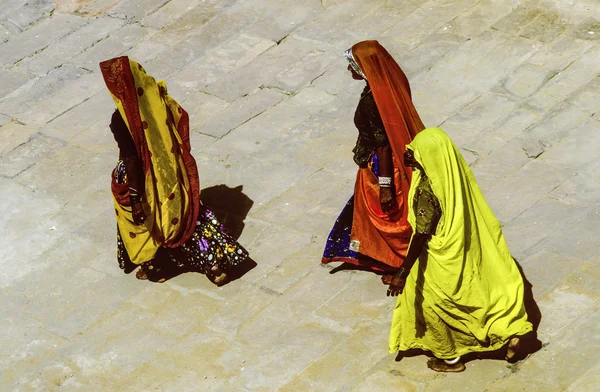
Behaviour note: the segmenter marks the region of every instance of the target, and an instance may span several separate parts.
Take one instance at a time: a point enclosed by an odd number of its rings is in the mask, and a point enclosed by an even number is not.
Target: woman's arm
[[[115,110],[112,116],[110,128],[117,143],[119,148],[119,154],[124,163],[127,176],[127,183],[129,187],[132,212],[134,223],[141,225],[145,220],[145,215],[141,201],[145,192],[145,178],[143,172],[143,168],[142,161],[137,154],[134,142],[128,129],[118,110]]]
[[[402,293],[406,282],[406,278],[409,274],[412,267],[426,246],[431,236],[428,234],[415,234],[410,245],[405,261],[397,272],[393,275],[385,275],[381,278],[383,283],[389,285],[387,296],[395,296]]]
[[[408,276],[414,264],[418,259],[422,252],[426,249],[428,242],[435,233],[441,214],[439,202],[431,189],[429,179],[423,174],[422,180],[418,185],[411,208],[416,211],[414,233],[407,255],[402,265],[394,275],[387,275],[382,277],[383,283],[390,286],[387,293],[388,296],[395,296],[402,293]]]

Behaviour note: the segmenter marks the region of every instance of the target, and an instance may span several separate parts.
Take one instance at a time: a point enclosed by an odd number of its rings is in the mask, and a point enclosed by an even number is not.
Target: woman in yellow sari
[[[211,211],[202,205],[200,198],[200,187],[196,163],[191,154],[188,113],[168,95],[165,82],[156,80],[147,74],[141,65],[125,57],[119,57],[101,63],[100,67],[106,84],[117,108],[113,115],[110,127],[119,146],[120,158],[112,176],[112,190],[118,227],[117,236],[119,266],[128,273],[141,266],[136,275],[139,279],[161,281],[180,272],[195,271],[206,274],[217,284],[223,284],[227,279],[227,270],[242,263],[248,256],[247,252],[227,233]]]
[[[512,359],[520,345],[519,337],[533,330],[524,306],[524,282],[519,270],[509,251],[499,223],[486,202],[467,164],[454,144],[444,132],[437,128],[427,128],[418,134],[408,146],[404,155],[405,165],[414,167],[409,194],[409,210],[408,219],[413,229],[413,234],[405,262],[395,274],[382,277],[383,283],[390,285],[387,295],[399,295],[394,312],[390,336],[390,352],[420,349],[431,352],[435,357],[428,362],[428,366],[435,371],[456,372],[466,369],[460,358],[465,354],[497,350],[506,346],[506,359]]]

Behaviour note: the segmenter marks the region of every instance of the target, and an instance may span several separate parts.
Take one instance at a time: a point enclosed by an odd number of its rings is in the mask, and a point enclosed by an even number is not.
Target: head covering
[[[528,322],[523,300],[524,294],[523,280],[508,248],[499,223],[486,202],[466,162],[450,138],[440,128],[427,128],[416,136],[406,148],[413,151],[415,159],[424,170],[414,170],[409,195],[411,201],[424,174],[428,177],[433,192],[439,201],[442,212],[436,231],[427,244],[427,256],[419,258],[407,279],[405,288],[398,301],[394,315],[390,337],[390,351],[418,348],[430,351],[438,358],[449,359],[472,352],[489,351],[501,348],[510,337],[524,334],[532,330],[532,325]],[[411,205],[408,219],[414,228],[416,221],[415,212]]]
[[[352,52],[352,47],[344,52],[344,56],[348,61],[353,70],[364,79],[367,80],[366,76],[364,74],[354,59]]]
[[[354,45],[345,57],[351,59],[366,77],[386,132],[392,150],[394,169],[395,201],[397,206],[391,212],[385,213],[381,210],[378,180],[371,170],[359,170],[354,193],[354,212],[352,232],[352,240],[360,246],[358,252],[397,269],[402,263],[407,251],[412,231],[407,219],[408,212],[407,199],[410,183],[411,169],[404,166],[403,157],[405,147],[424,126],[412,102],[409,82],[400,67],[384,47],[376,41],[363,41]]]
[[[352,57],[368,82],[371,89],[391,144],[398,156],[402,156],[405,147],[416,134],[425,128],[412,102],[410,86],[407,77],[393,58],[379,42],[374,40],[359,42],[351,47]]]
[[[146,73],[142,66],[124,56],[101,62],[100,66],[106,85],[132,137],[138,155],[141,159],[145,178],[146,218],[144,225],[134,225],[129,202],[129,190],[127,184],[119,184],[113,179],[112,188],[119,229],[124,243],[132,262],[139,264],[152,259],[160,246],[177,247],[187,240],[193,233],[200,204],[200,186],[196,163],[191,154],[189,135],[189,116],[168,94],[164,81],[157,81]]]

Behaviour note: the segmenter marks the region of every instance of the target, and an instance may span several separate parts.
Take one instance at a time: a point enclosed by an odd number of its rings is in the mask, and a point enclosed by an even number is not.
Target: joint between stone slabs
[[[54,117],[45,123],[48,124],[49,124],[58,118],[75,108],[81,105],[91,99],[94,96],[92,96],[75,105],[68,108]],[[55,140],[63,140],[61,139],[55,138],[57,139]],[[51,136],[45,135],[49,137]]]
[[[44,47],[40,49],[39,49],[33,53],[27,55],[13,63],[11,66],[15,68],[19,67],[22,62],[26,59],[33,57],[42,52],[51,45],[49,44]]]
[[[268,294],[269,295],[276,297],[279,297],[283,295],[284,294],[278,291],[267,287],[263,285],[258,285],[258,289]]]
[[[318,79],[324,75],[330,68],[327,69],[322,72],[322,73],[315,77],[310,81],[309,86],[313,86],[313,83]],[[331,95],[335,95],[337,94],[333,94]]]
[[[15,123],[19,125],[26,126],[27,124],[21,121],[17,118],[10,115],[4,113],[0,113],[0,115],[2,115],[9,118],[10,121],[8,122],[12,122]]]
[[[4,175],[2,176],[8,179],[15,179],[20,175],[25,172],[32,167],[35,166],[35,163],[32,163],[22,169],[16,174],[12,176],[6,176]],[[22,143],[21,145],[23,145]]]
[[[290,36],[290,34],[287,34],[285,35],[281,38],[277,40],[273,41],[276,43],[276,46],[279,46],[284,40]]]
[[[219,140],[220,138],[213,135],[208,134],[198,131],[193,130],[191,131],[200,135],[206,136],[216,140]]]
[[[8,19],[6,20],[9,22],[20,30],[20,32],[24,32],[37,23],[45,19],[52,17],[55,12],[55,8],[49,12],[45,13],[40,16],[35,20],[31,22],[22,28],[14,22],[12,20]]]
[[[208,86],[205,85],[203,88],[198,90],[198,92],[217,98],[220,100],[222,100],[230,104],[233,102],[231,101],[229,101],[223,98],[218,96],[215,94],[205,90],[204,88]],[[250,93],[242,95],[242,97],[245,97],[251,94],[252,93]],[[183,100],[182,104],[184,102]],[[173,75],[172,73],[171,75]]]
[[[296,95],[298,92],[294,92],[282,89],[278,87],[269,85],[261,85],[259,88],[259,90],[267,89],[276,91],[291,97],[292,96]],[[247,96],[251,94],[247,94],[243,96]]]
[[[220,137],[216,137],[211,135],[207,135],[219,140],[221,140],[232,132],[248,122],[262,114],[268,110],[276,106],[277,106],[277,104],[267,108],[266,108],[258,113],[247,119],[233,128],[232,128]],[[246,94],[244,97],[249,95],[250,94]],[[199,132],[197,133],[204,134],[200,132]]]
[[[316,45],[331,47],[331,45],[327,42],[320,41],[305,37],[293,33],[289,33],[288,36],[300,41],[305,42],[312,43]]]
[[[152,10],[145,15],[145,17],[147,17],[152,15],[157,12],[172,1],[173,0],[167,0],[163,2],[163,3],[153,10]]]

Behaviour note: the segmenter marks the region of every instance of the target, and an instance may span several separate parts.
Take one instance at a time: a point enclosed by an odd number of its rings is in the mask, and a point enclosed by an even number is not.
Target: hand
[[[394,188],[384,188],[380,187],[380,201],[381,207],[383,212],[386,213],[390,211],[394,208],[395,195],[394,194]]]
[[[387,292],[387,296],[396,296],[402,293],[406,283],[406,278],[399,277],[394,275],[383,275],[382,280],[383,284],[389,285]]]
[[[143,202],[139,201],[132,204],[132,213],[134,222],[137,226],[141,225],[145,222],[146,218],[145,212],[144,212],[142,203]]]

